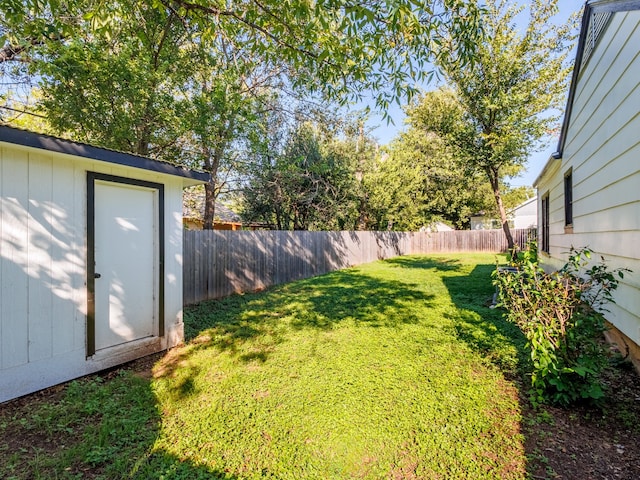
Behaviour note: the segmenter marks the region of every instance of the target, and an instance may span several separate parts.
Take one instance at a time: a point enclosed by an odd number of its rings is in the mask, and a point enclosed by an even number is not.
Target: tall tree
[[[359,96],[363,89],[373,90],[380,108],[412,91],[412,82],[429,75],[422,67],[442,53],[437,44],[446,34],[457,40],[464,58],[478,33],[478,9],[472,0],[401,0],[352,2],[348,0],[310,2],[306,0],[239,0],[235,2],[167,0],[119,0],[111,2],[96,0],[22,0],[0,3],[0,65],[17,64],[21,73],[30,72],[42,81],[43,101],[41,107],[56,131],[79,140],[162,159],[186,161],[213,174],[213,179],[207,190],[205,225],[212,224],[214,201],[224,183],[217,176],[236,139],[249,129],[250,109],[256,107],[256,93],[286,83],[290,88],[314,93],[333,101],[345,102]],[[192,155],[178,154],[176,147],[186,145]],[[270,72],[257,80],[254,72]]]
[[[78,140],[133,153],[163,159],[165,150],[171,147],[181,132],[176,129],[180,124],[177,92],[187,83],[194,69],[183,46],[188,34],[179,18],[171,11],[149,10],[134,2],[125,1],[129,7],[128,13],[109,34],[93,33],[87,29],[76,30],[76,35],[61,43],[49,42],[45,60],[34,65],[42,76],[43,99],[41,105],[53,127]]]
[[[310,121],[301,121],[285,133],[273,132],[270,148],[257,153],[257,158],[244,192],[244,215],[247,220],[266,223],[280,230],[339,230],[354,228],[358,217],[357,187],[354,166],[354,141],[337,138],[334,132]],[[283,141],[281,151],[274,150],[279,139]]]
[[[355,2],[351,0],[322,0],[314,2],[307,0],[238,0],[231,2],[212,0],[158,0],[151,2],[136,0],[105,2],[98,0],[71,0],[64,2],[56,0],[19,0],[0,4],[0,63],[11,60],[40,58],[41,46],[72,39],[88,26],[92,32],[100,31],[112,36],[119,31],[119,24],[131,15],[130,10],[155,10],[165,16],[169,10],[185,27],[196,32],[193,39],[203,46],[216,45],[222,39],[237,50],[247,49],[264,63],[286,63],[291,69],[291,85],[343,100],[357,97],[363,88],[374,91],[378,107],[385,108],[391,100],[402,98],[408,90],[413,90],[413,81],[423,79],[431,73],[423,68],[435,58],[445,62],[448,58],[440,46],[445,35],[454,38],[461,58],[469,59],[468,52],[477,39],[479,10],[474,0],[367,0]]]
[[[381,157],[365,175],[365,183],[372,217],[371,227],[375,229],[416,230],[443,221],[460,229],[468,225],[470,215],[477,211],[486,209],[488,189],[479,187],[482,182],[478,175],[455,160],[442,140],[436,135],[411,126],[407,131],[399,135],[385,150]]]
[[[173,9],[151,8],[142,2],[122,0],[116,2],[119,21],[108,28],[93,28],[96,18],[89,15],[69,15],[75,20],[59,27],[61,32],[69,32],[52,41],[45,41],[20,52],[21,58],[40,74],[42,98],[38,105],[55,132],[83,141],[168,161],[178,162],[211,173],[212,179],[206,186],[205,228],[212,228],[216,198],[225,186],[224,172],[229,163],[231,146],[240,141],[250,122],[251,109],[258,108],[257,97],[281,80],[280,70],[259,66],[258,59],[250,58],[246,49],[239,52],[221,38],[206,45],[198,39],[202,34],[184,22]]]
[[[261,130],[262,111],[278,107],[277,97],[283,83],[282,68],[268,65],[245,70],[246,63],[237,61],[238,57],[245,57],[249,53],[234,51],[223,45],[217,56],[210,55],[207,51],[201,52],[201,62],[191,81],[181,106],[181,117],[184,133],[176,145],[176,161],[211,173],[211,179],[205,186],[204,229],[213,229],[216,198],[229,190],[229,183],[236,175],[238,158],[256,136],[255,132]]]
[[[507,0],[490,0],[483,17],[484,39],[473,47],[473,62],[469,63],[458,57],[456,39],[448,39],[446,60],[438,64],[452,89],[444,89],[426,94],[410,108],[409,115],[423,128],[438,133],[453,150],[456,157],[467,165],[484,173],[491,187],[504,232],[511,249],[513,242],[502,197],[501,182],[505,177],[517,174],[524,166],[530,153],[540,145],[539,141],[556,123],[559,116],[552,109],[561,107],[568,79],[569,69],[566,60],[570,45],[573,40],[577,17],[573,17],[564,25],[556,25],[552,17],[557,13],[557,0],[535,0],[528,4],[529,20],[525,30],[518,29],[516,18],[523,13],[525,6],[517,6]]]

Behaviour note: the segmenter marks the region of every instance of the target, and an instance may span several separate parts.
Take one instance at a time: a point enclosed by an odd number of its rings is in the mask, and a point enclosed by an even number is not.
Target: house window
[[[541,210],[541,237],[540,239],[541,243],[540,247],[542,252],[549,253],[549,194],[548,192],[542,197]]]
[[[565,175],[564,180],[564,196],[565,218],[565,228],[570,228],[573,224],[573,205],[572,176],[572,172],[570,169],[569,172]]]

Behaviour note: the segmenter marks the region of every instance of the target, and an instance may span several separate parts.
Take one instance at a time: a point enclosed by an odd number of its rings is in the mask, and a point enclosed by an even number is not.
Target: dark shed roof
[[[39,148],[53,152],[67,154],[79,157],[147,170],[160,173],[186,178],[197,181],[207,182],[210,178],[209,174],[194,171],[183,167],[137,155],[125,153],[67,140],[51,136],[28,131],[0,124],[0,141],[28,147]]]

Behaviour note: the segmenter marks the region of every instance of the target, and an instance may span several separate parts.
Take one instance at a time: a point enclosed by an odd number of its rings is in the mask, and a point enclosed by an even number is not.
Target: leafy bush
[[[523,250],[520,249],[519,245],[515,244],[513,248],[508,252],[507,257],[510,266],[518,267],[525,263],[530,262],[534,264],[538,264],[538,246],[536,240],[530,239],[527,244],[527,248]]]
[[[577,250],[572,247],[567,262],[562,269],[549,275],[537,264],[537,253],[534,245],[510,259],[515,270],[497,269],[494,275],[494,283],[499,289],[500,304],[508,310],[508,319],[518,325],[528,340],[533,368],[531,378],[533,403],[543,402],[567,405],[581,399],[596,400],[604,395],[598,376],[608,360],[602,340],[605,325],[603,315],[606,303],[613,303],[613,292],[627,269],[608,269],[602,257],[600,262],[589,266],[592,251],[587,248]]]

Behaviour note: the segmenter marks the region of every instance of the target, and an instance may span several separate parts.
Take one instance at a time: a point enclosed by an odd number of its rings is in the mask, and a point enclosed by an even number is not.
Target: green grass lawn
[[[188,479],[197,478],[352,479],[525,478],[526,463],[517,388],[511,378],[517,378],[524,344],[517,330],[502,320],[500,312],[485,307],[493,292],[490,275],[495,263],[494,255],[454,255],[443,257],[402,257],[276,287],[265,292],[200,304],[185,311],[186,345],[169,353],[154,367],[152,379],[125,372],[105,380],[100,377],[72,382],[56,401],[0,418],[0,478],[145,478]],[[20,436],[34,435],[35,451],[16,452],[7,436],[20,424]],[[47,437],[67,443],[63,449],[47,443]]]

